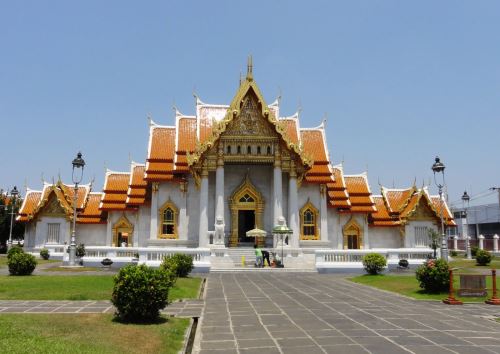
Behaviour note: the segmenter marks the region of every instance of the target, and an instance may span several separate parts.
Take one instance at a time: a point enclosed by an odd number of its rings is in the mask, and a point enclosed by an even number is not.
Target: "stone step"
[[[216,267],[212,267],[210,271],[212,273],[240,272],[262,272],[266,273],[271,272],[279,272],[277,273],[286,272],[309,273],[317,273],[316,269],[289,268],[272,268],[270,267],[258,268],[248,266],[248,267],[221,268]]]

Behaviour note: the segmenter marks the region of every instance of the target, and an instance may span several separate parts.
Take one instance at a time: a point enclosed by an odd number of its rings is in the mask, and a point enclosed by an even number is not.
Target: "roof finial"
[[[252,81],[253,79],[253,64],[252,55],[249,55],[248,59],[247,70],[247,75],[246,79],[249,81]]]
[[[242,82],[242,73],[240,70],[239,79],[239,86],[241,86]]]

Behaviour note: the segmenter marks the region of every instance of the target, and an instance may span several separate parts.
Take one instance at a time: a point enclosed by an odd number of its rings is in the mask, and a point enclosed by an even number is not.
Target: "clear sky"
[[[431,165],[438,154],[445,164],[450,202],[458,200],[466,188],[473,197],[500,183],[500,2],[493,1],[180,1],[0,1],[0,118],[2,134],[0,153],[0,188],[24,187],[25,179],[30,188],[40,189],[42,176],[49,181],[59,175],[68,183],[71,178],[71,161],[80,149],[86,161],[84,183],[95,177],[95,190],[102,190],[105,167],[122,172],[129,169],[129,156],[135,161],[144,162],[147,150],[149,113],[159,124],[174,124],[173,103],[184,114],[194,114],[193,91],[205,102],[228,104],[236,92],[240,72],[245,72],[247,55],[253,54],[255,78],[269,104],[282,93],[282,114],[291,115],[301,106],[301,126],[316,127],[327,115],[327,136],[332,163],[344,162],[345,172],[352,175],[367,170],[372,192],[379,194],[379,182],[389,187],[408,187],[416,179],[417,185],[428,184],[432,177]],[[498,199],[490,196],[475,202],[494,202]]]

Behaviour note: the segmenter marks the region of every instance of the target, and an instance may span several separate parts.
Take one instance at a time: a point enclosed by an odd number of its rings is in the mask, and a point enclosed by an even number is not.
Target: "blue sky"
[[[0,13],[0,118],[3,139],[0,150],[0,186],[5,188],[26,183],[33,189],[41,188],[41,175],[48,181],[60,174],[65,181],[71,180],[71,161],[80,149],[87,163],[84,180],[95,178],[95,191],[102,188],[105,166],[113,170],[127,170],[129,157],[142,163],[146,156],[148,133],[147,114],[160,124],[173,124],[173,103],[185,114],[194,114],[193,90],[207,103],[229,103],[236,91],[240,72],[245,72],[247,54],[253,54],[255,78],[269,104],[282,93],[282,114],[290,115],[302,106],[301,123],[303,127],[318,126],[326,113],[328,142],[333,164],[344,160],[346,174],[368,171],[372,192],[379,193],[379,182],[386,186],[407,187],[416,179],[418,186],[432,178],[431,166],[435,155],[440,155],[445,164],[450,202],[458,200],[465,189],[475,196],[500,183],[500,20],[500,3],[493,1],[306,1],[146,1],[2,1]],[[475,202],[496,202],[494,195]]]

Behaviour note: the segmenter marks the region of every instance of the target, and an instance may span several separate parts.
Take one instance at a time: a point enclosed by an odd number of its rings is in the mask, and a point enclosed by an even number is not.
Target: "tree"
[[[433,249],[434,253],[434,257],[436,260],[437,256],[437,251],[436,253],[437,248],[439,248],[441,241],[441,237],[442,237],[437,231],[433,229],[429,229],[428,233],[429,237],[430,243],[429,247]]]
[[[9,238],[10,229],[11,211],[12,206],[8,197],[0,189],[0,249],[2,249],[2,245],[6,245]],[[17,198],[14,204],[14,213],[15,213],[13,222],[12,237],[14,239],[22,239],[24,235],[24,224],[19,222],[14,221],[16,216],[22,203],[22,198]]]

